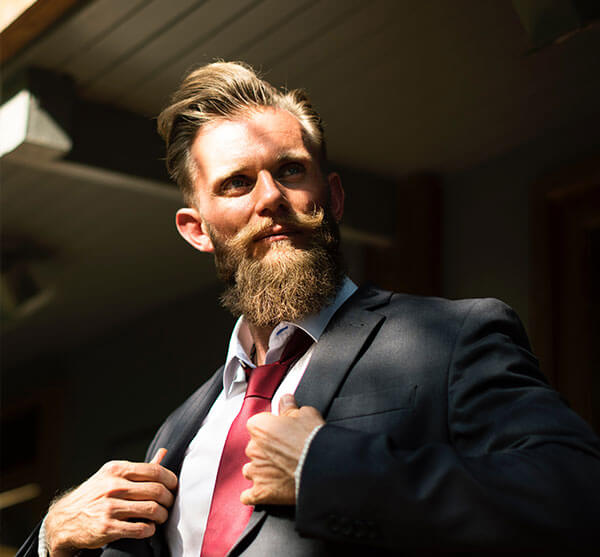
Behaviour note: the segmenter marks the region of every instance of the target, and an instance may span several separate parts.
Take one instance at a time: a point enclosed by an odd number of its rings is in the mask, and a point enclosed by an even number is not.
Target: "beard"
[[[221,304],[235,316],[243,315],[252,324],[258,327],[272,327],[283,321],[295,321],[318,312],[334,298],[344,279],[344,273],[340,245],[339,228],[329,210],[320,208],[309,214],[290,212],[275,221],[270,218],[263,219],[258,223],[246,226],[231,239],[225,240],[209,225],[208,232],[215,249],[214,256],[218,276],[227,286],[220,299]],[[269,231],[276,224],[284,226],[287,232],[297,233],[307,240],[304,247],[295,247],[289,239],[272,242],[255,240]]]

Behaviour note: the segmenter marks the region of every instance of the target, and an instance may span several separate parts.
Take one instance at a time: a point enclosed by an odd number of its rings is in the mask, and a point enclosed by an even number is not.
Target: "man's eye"
[[[228,180],[223,184],[222,189],[225,192],[233,193],[241,191],[251,186],[250,180],[243,176],[234,176]]]
[[[290,163],[285,165],[281,168],[279,173],[282,178],[293,176],[304,173],[304,168],[301,164],[297,163]]]

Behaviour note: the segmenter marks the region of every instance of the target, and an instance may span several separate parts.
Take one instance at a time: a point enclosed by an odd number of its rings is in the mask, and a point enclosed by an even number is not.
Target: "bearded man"
[[[577,539],[579,550],[595,536],[597,503],[600,499],[600,443],[589,427],[563,404],[539,371],[515,312],[496,300],[451,301],[394,294],[369,287],[359,289],[342,273],[338,227],[345,199],[339,174],[328,171],[321,119],[302,91],[280,92],[240,63],[214,63],[190,73],[159,118],[159,129],[167,144],[167,167],[181,188],[187,207],[178,211],[176,221],[181,235],[198,250],[214,254],[218,274],[227,286],[221,302],[239,317],[233,332],[224,366],[164,422],[149,449],[147,463],[113,462],[52,505],[42,525],[22,547],[22,554],[70,555],[93,548],[108,555],[388,555],[425,549],[442,551],[558,548]]]

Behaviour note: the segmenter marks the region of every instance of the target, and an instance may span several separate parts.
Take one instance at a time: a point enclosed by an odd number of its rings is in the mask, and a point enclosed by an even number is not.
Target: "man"
[[[33,532],[21,554],[72,555],[82,549],[102,548],[107,555],[348,555],[409,553],[415,550],[485,550],[554,548],[572,543],[580,551],[595,535],[600,497],[600,443],[588,426],[561,402],[539,371],[520,323],[510,308],[494,300],[449,301],[394,294],[371,288],[358,289],[341,271],[338,225],[343,213],[344,195],[339,174],[328,172],[321,120],[302,91],[279,92],[242,64],[216,62],[189,74],[159,118],[159,129],[167,144],[167,166],[182,190],[188,206],[177,213],[177,227],[184,238],[198,250],[214,254],[218,274],[226,285],[222,303],[240,317],[233,332],[225,366],[168,418],[155,437],[145,463],[112,462],[50,507],[41,533]],[[256,386],[257,376],[271,382],[269,393]]]

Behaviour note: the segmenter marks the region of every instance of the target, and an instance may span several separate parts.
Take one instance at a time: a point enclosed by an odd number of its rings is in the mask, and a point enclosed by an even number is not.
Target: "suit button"
[[[337,517],[331,514],[328,518],[328,526],[331,531],[337,534],[340,530],[340,523]]]

